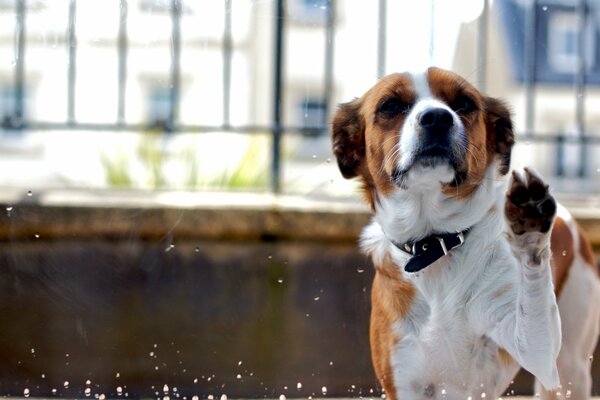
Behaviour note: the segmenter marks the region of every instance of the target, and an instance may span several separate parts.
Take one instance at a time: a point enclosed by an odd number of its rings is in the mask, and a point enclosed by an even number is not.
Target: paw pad
[[[541,178],[525,167],[524,178],[514,171],[512,177],[507,194],[506,193],[505,213],[508,223],[513,233],[517,235],[521,235],[530,232],[538,232],[545,233],[550,230],[556,211],[556,202],[549,192],[548,187]]]

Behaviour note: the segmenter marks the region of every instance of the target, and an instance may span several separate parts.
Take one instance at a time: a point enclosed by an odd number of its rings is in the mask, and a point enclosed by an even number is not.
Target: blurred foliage
[[[135,152],[127,152],[121,149],[114,150],[101,156],[101,161],[105,174],[107,184],[112,187],[141,187],[153,189],[167,188],[172,189],[215,189],[228,190],[265,188],[267,184],[267,175],[266,154],[268,147],[268,141],[259,135],[251,135],[235,142],[238,150],[241,146],[242,150],[232,154],[221,146],[229,140],[221,137],[212,144],[210,138],[200,141],[192,140],[177,143],[174,136],[158,131],[146,131],[141,134],[136,146]],[[230,138],[233,142],[240,138]],[[211,163],[216,165],[206,165]]]

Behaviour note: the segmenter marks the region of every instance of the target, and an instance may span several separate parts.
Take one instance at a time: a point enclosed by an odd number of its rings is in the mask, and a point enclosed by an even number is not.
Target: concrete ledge
[[[369,211],[359,198],[333,199],[318,199],[296,196],[244,193],[127,191],[77,190],[49,190],[33,193],[5,189],[0,196],[0,206],[6,211],[0,212],[0,240],[37,237],[44,238],[74,237],[81,238],[115,238],[135,235],[141,238],[161,238],[169,235],[190,239],[241,240],[288,240],[354,242],[370,217]],[[600,249],[600,197],[565,195],[557,195],[559,201],[567,207],[586,231],[595,247]]]

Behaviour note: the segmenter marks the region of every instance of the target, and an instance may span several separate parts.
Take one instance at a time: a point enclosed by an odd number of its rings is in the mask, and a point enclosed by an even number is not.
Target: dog
[[[397,73],[381,79],[361,97],[339,106],[331,122],[332,149],[344,178],[358,177],[374,218],[361,234],[360,247],[371,258],[376,269],[371,294],[370,344],[375,373],[388,399],[471,399],[501,397],[520,367],[536,376],[536,391],[542,399],[558,398],[588,399],[591,391],[591,360],[600,330],[600,277],[590,244],[569,213],[555,201],[543,179],[533,169],[510,173],[511,150],[515,141],[510,111],[504,101],[486,96],[456,73],[432,67],[421,73]]]

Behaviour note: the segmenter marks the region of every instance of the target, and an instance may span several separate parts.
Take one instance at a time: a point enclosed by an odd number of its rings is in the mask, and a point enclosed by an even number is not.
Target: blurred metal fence
[[[327,10],[324,26],[325,60],[323,79],[323,96],[325,108],[320,126],[308,127],[291,126],[284,123],[282,117],[282,101],[285,92],[284,67],[284,53],[291,50],[285,48],[286,20],[286,0],[274,0],[273,37],[273,83],[271,124],[267,126],[231,125],[230,120],[232,37],[231,0],[223,0],[225,20],[222,36],[223,78],[223,122],[219,125],[187,125],[179,123],[181,35],[180,28],[182,0],[170,0],[170,15],[172,23],[169,109],[168,118],[161,127],[167,132],[205,132],[226,131],[246,133],[259,132],[270,132],[272,136],[271,155],[271,190],[277,194],[281,189],[281,135],[292,133],[319,135],[327,133],[332,98],[335,37],[335,0],[321,0]],[[84,2],[69,0],[67,35],[66,43],[68,54],[67,74],[68,78],[66,120],[62,123],[38,121],[24,118],[25,74],[27,54],[24,38],[27,26],[26,0],[15,0],[15,71],[14,75],[15,101],[13,115],[5,116],[2,122],[3,129],[62,130],[146,130],[149,125],[128,123],[125,119],[125,89],[127,80],[128,44],[128,0],[120,0],[120,19],[117,43],[118,49],[118,95],[116,111],[116,122],[91,123],[75,119],[77,54],[76,33],[76,7]],[[552,142],[560,146],[568,142],[580,143],[580,162],[579,177],[586,175],[586,144],[599,144],[600,139],[586,134],[585,119],[586,64],[584,28],[580,28],[577,36],[578,65],[572,81],[576,91],[576,137],[559,134],[537,134],[534,126],[536,95],[536,9],[542,5],[542,0],[531,0],[526,7],[523,76],[526,101],[526,117],[524,137],[529,141]],[[489,20],[489,0],[484,0],[484,9],[479,19],[477,37],[478,82],[480,89],[485,90],[486,74],[485,66]],[[386,72],[386,58],[387,0],[379,0],[377,45],[378,53],[376,76],[382,77]],[[590,11],[589,0],[571,0],[575,4],[579,21],[585,21]],[[557,171],[560,175],[562,160],[558,159]],[[430,0],[433,9],[437,0]]]

